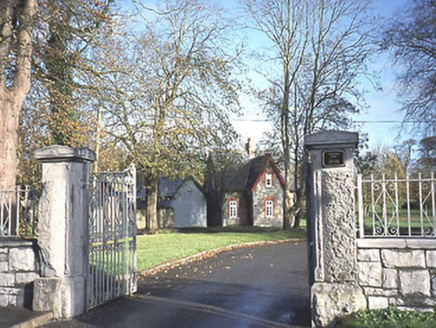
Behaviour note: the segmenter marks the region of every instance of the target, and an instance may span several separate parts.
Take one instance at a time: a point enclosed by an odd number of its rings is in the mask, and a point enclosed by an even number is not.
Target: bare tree
[[[147,228],[154,231],[158,228],[156,215],[159,177],[182,177],[190,175],[201,179],[206,154],[205,150],[217,144],[232,141],[234,136],[228,118],[228,112],[238,108],[237,93],[240,84],[231,74],[237,64],[238,51],[226,52],[226,31],[228,27],[218,8],[205,1],[191,0],[171,0],[163,2],[160,9],[140,7],[140,12],[144,14],[145,31],[139,36],[126,37],[121,35],[109,43],[113,47],[105,51],[97,61],[105,65],[100,69],[104,78],[104,112],[103,119],[107,133],[111,135],[114,141],[121,144],[134,162],[145,179],[147,188]]]
[[[292,99],[292,89],[296,82],[297,77],[302,67],[308,43],[308,31],[307,20],[308,4],[302,2],[298,5],[292,1],[285,1],[278,0],[269,2],[257,1],[246,1],[245,4],[248,12],[255,22],[255,27],[266,36],[273,43],[276,48],[282,71],[281,76],[277,79],[268,78],[269,83],[273,86],[267,92],[262,94],[262,96],[274,113],[278,113],[278,123],[280,130],[280,137],[284,160],[284,178],[285,182],[284,203],[284,229],[289,229],[293,225],[289,220],[289,209],[287,205],[290,203],[288,190],[290,190],[291,169],[290,138],[291,133],[290,128],[291,124],[290,111]]]
[[[4,0],[0,2],[0,104],[1,108],[0,119],[0,188],[14,188],[16,179],[17,163],[18,130],[20,117],[23,104],[30,88],[33,21],[36,10],[36,0],[23,0],[19,1],[9,0]]]
[[[409,4],[399,13],[395,17],[390,23],[384,33],[382,48],[391,50],[394,60],[404,68],[397,77],[400,86],[399,97],[404,101],[404,109],[406,113],[406,119],[412,118],[424,126],[434,128],[436,121],[436,0],[415,0]]]
[[[360,34],[367,23],[364,16],[368,1],[322,0],[291,0],[251,1],[246,0],[245,4],[248,12],[253,19],[255,27],[268,37],[275,50],[269,57],[275,64],[278,77],[272,77],[271,71],[266,74],[270,87],[259,94],[267,112],[279,128],[280,134],[272,137],[279,137],[284,159],[286,189],[284,207],[284,230],[298,225],[304,197],[304,187],[301,161],[303,153],[302,144],[304,135],[328,128],[343,128],[352,123],[348,115],[359,110],[349,99],[359,99],[361,95],[353,86],[354,79],[364,71],[366,60],[371,53],[370,43]],[[289,195],[288,193],[291,173],[296,183],[297,201],[291,209],[287,208]]]

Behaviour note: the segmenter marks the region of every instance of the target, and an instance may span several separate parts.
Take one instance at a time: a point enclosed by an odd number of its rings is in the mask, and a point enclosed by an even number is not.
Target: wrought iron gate
[[[88,310],[107,301],[121,296],[130,294],[136,291],[136,170],[133,164],[131,167],[121,172],[91,173],[90,182],[90,206],[89,229],[89,250],[87,292],[87,306]]]

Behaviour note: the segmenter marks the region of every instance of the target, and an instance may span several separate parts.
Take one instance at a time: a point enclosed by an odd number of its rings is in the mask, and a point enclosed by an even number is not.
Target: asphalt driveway
[[[51,323],[43,327],[148,327],[153,328],[196,327],[275,327],[310,326],[310,312],[306,246],[305,242],[289,242],[277,244],[253,246],[220,253],[211,258],[201,261],[170,268],[154,275],[140,278],[138,284],[138,293],[132,297],[115,300],[92,310],[87,314],[68,321]]]

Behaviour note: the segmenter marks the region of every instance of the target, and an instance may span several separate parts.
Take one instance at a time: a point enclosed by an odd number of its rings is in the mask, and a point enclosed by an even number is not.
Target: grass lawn
[[[245,243],[261,241],[270,241],[283,240],[291,238],[305,238],[307,233],[303,230],[293,231],[285,231],[277,229],[249,227],[227,227],[225,228],[191,229],[178,232],[165,232],[153,235],[143,235],[137,237],[137,270],[143,270],[168,261],[178,259],[204,251],[226,246]]]
[[[421,235],[421,214],[420,209],[412,208],[410,210],[410,222],[409,219],[409,214],[407,209],[401,208],[398,211],[398,223],[400,230],[400,235],[408,235],[409,231],[408,227],[410,226],[412,235]],[[426,208],[423,212],[423,222],[422,227],[429,233],[433,233],[433,214],[431,209]],[[393,207],[392,203],[387,203],[387,224],[388,228],[397,228],[397,219],[394,207]],[[372,210],[370,209],[364,219],[364,224],[366,235],[373,235],[373,227]],[[383,214],[382,207],[378,204],[375,209],[377,216],[383,222],[378,222],[376,218],[375,228],[376,227],[383,229],[385,224]],[[356,218],[358,218],[358,211],[356,211]]]
[[[338,328],[367,328],[371,327],[378,328],[436,328],[436,315],[433,311],[424,313],[412,311],[402,311],[392,307],[387,309],[366,311],[362,310],[354,314],[345,316],[340,319],[337,325]]]
[[[408,228],[410,223],[410,225],[412,235],[421,235],[421,218],[417,215],[411,215],[409,223],[407,215],[402,215],[401,210],[398,222],[400,230],[400,235],[408,235]],[[372,235],[373,225],[373,221],[372,216],[368,216],[368,217],[364,219],[364,225],[365,231],[368,235]],[[422,225],[423,229],[426,229],[431,232],[433,231],[433,225],[431,220],[430,222],[427,218],[423,218],[423,223]],[[388,228],[397,228],[397,221],[396,217],[392,218],[390,215],[387,220]],[[376,220],[375,226],[383,229],[384,225],[384,221],[381,223]],[[381,214],[378,216],[383,219]]]

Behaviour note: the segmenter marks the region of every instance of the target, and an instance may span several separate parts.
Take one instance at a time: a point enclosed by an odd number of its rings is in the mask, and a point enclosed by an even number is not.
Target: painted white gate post
[[[334,325],[335,318],[339,315],[350,313],[366,307],[366,301],[362,289],[357,284],[356,231],[355,221],[353,152],[358,143],[358,134],[354,132],[336,131],[330,131],[305,136],[304,144],[308,155],[308,171],[306,184],[307,192],[307,221],[309,252],[309,270],[311,290],[312,326],[319,327],[326,327]]]
[[[33,306],[34,311],[51,311],[55,318],[69,318],[85,312],[86,286],[85,282],[88,256],[87,252],[88,246],[89,186],[88,186],[90,166],[96,157],[94,152],[86,148],[72,148],[65,146],[51,146],[35,152],[35,158],[42,163],[42,193],[39,205],[38,244],[40,249],[42,278],[35,280]]]

